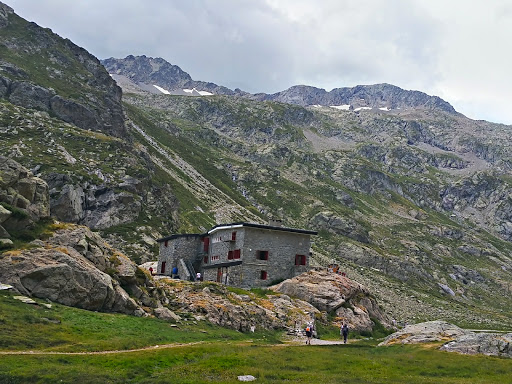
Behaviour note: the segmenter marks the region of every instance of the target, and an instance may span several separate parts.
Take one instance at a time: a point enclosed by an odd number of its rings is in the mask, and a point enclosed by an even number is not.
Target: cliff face
[[[98,60],[84,49],[77,46],[67,39],[63,39],[48,29],[42,28],[19,17],[6,4],[0,4],[0,98],[4,98],[17,105],[49,112],[63,120],[84,129],[100,131],[119,137],[126,137],[126,131],[121,104],[121,90],[111,78]]]

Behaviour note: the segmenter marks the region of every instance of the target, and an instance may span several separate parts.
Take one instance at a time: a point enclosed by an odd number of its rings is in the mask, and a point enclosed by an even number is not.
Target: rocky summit
[[[149,313],[171,319],[170,297],[152,296],[151,278],[126,285],[125,295],[115,287],[125,284],[117,267],[157,260],[157,239],[177,233],[202,233],[217,224],[236,222],[267,223],[269,219],[281,220],[284,226],[319,231],[312,248],[311,266],[321,268],[337,263],[354,285],[340,278],[325,277],[330,283],[281,282],[286,296],[331,315],[369,321],[380,313],[400,323],[439,319],[480,328],[501,329],[512,326],[512,200],[512,126],[468,119],[440,98],[382,83],[328,91],[300,85],[272,95],[252,94],[193,79],[184,70],[163,60],[140,55],[101,61],[71,42],[18,16],[10,7],[0,3],[0,228],[2,273],[24,293],[66,300],[61,291],[65,280],[51,277],[58,269],[78,283],[91,271],[90,262],[99,270],[94,279],[105,288],[101,298],[83,298],[81,289],[70,290],[69,303],[84,300],[91,308],[114,309],[122,301],[132,313]],[[102,240],[85,235],[86,249],[69,237],[70,244],[55,245],[57,230],[76,232],[85,227],[98,233]],[[236,316],[217,314],[211,305],[211,320],[245,329],[250,323]],[[102,242],[101,253],[110,261],[97,265],[86,257]],[[316,295],[315,303],[301,294],[296,284]],[[324,294],[323,285],[337,286],[340,294]],[[76,225],[75,229],[51,227],[57,222]],[[349,295],[360,284],[361,302]],[[246,310],[234,306],[234,313]],[[44,280],[48,287],[37,285]]]

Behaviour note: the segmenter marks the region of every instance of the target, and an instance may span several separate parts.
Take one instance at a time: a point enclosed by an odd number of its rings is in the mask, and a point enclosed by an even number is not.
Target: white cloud
[[[417,0],[198,0],[192,1],[170,0],[113,0],[109,1],[29,0],[5,0],[20,15],[69,38],[101,58],[143,54],[163,58],[189,72],[194,79],[210,81],[233,88],[237,87],[252,92],[276,92],[297,84],[305,84],[330,89],[339,87],[386,82],[408,89],[415,89],[440,96],[470,117],[512,123],[512,112],[508,107],[512,98],[512,79],[509,69],[512,54],[508,48],[512,35],[512,5],[508,0],[467,1]]]

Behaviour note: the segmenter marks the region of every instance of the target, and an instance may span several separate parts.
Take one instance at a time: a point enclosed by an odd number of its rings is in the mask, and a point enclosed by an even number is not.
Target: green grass
[[[180,324],[176,327],[167,322],[152,318],[141,318],[125,315],[94,312],[53,304],[51,309],[41,306],[26,305],[13,298],[14,294],[2,292],[0,296],[0,350],[85,351],[117,350],[138,348],[159,344],[196,342],[202,340],[240,340],[248,337],[239,332],[214,326],[207,322]]]
[[[238,375],[253,375],[258,382],[269,383],[291,382],[296,383],[510,383],[512,360],[481,356],[466,356],[442,352],[421,346],[375,347],[374,343],[359,342],[354,344],[327,346],[275,346],[253,345],[241,342],[216,342],[184,347],[122,354],[77,356],[3,356],[0,360],[0,382],[5,383],[170,383],[237,383]]]
[[[173,327],[168,323],[151,318],[140,318],[122,315],[91,312],[54,304],[51,309],[24,304],[13,298],[14,294],[4,291],[0,295],[0,351],[28,351],[65,352],[123,350],[159,345],[159,347],[135,352],[100,354],[36,354],[0,355],[0,383],[236,383],[238,375],[254,375],[259,382],[268,383],[288,382],[311,383],[510,383],[511,359],[482,356],[468,356],[439,351],[431,345],[376,347],[376,341],[359,340],[345,345],[305,346],[280,344],[277,332],[265,332],[246,334],[214,326],[204,322]],[[325,339],[329,332],[339,332],[334,329],[319,329],[320,336]],[[197,344],[161,347],[165,344],[201,342]]]

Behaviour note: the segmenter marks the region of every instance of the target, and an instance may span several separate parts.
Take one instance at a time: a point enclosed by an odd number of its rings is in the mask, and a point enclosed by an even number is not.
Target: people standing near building
[[[175,266],[172,270],[172,278],[176,278],[179,279],[178,270],[177,266]]]
[[[349,331],[348,324],[343,322],[340,329],[340,336],[342,336],[345,344],[347,343],[348,333]]]
[[[201,281],[201,274],[202,273],[198,272],[196,274],[196,281]]]

